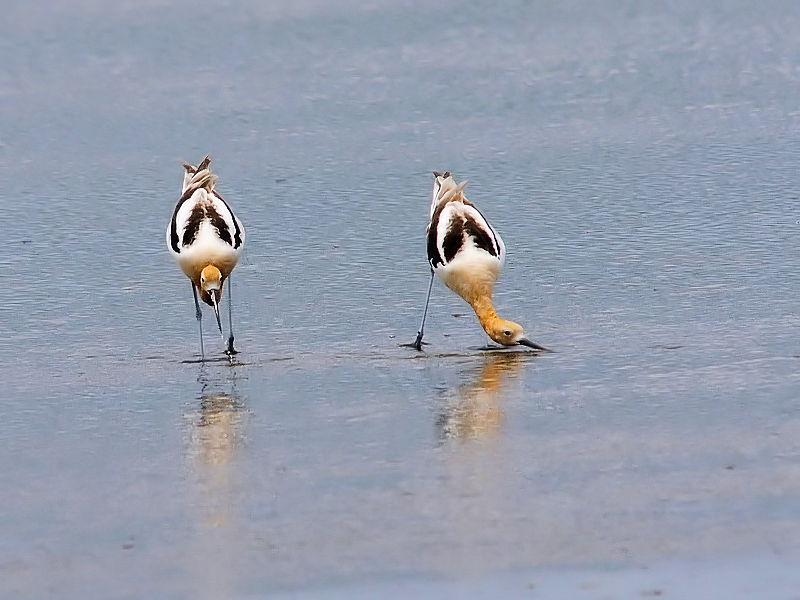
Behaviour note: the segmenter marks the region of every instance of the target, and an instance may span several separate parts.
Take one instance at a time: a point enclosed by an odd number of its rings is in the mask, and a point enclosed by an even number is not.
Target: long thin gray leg
[[[201,309],[199,305],[196,288],[193,282],[191,282],[192,289],[196,311],[196,318],[199,326],[201,355],[201,360],[204,360],[204,346],[203,342],[202,321],[202,314]]]
[[[234,336],[232,326],[232,288],[230,275],[227,280],[228,284],[228,300],[229,332],[229,336],[227,342],[227,346],[226,353],[230,356],[237,353],[234,347]]]
[[[431,269],[431,275],[422,319],[415,342],[411,345],[418,350],[422,350],[422,342],[424,330],[424,326],[426,318],[433,282],[434,276],[434,271],[435,270]]]

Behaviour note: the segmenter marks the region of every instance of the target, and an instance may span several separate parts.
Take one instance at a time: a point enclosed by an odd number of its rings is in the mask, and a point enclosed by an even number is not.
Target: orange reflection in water
[[[499,351],[486,355],[482,364],[477,370],[471,381],[456,388],[454,397],[445,408],[439,419],[441,436],[446,439],[459,439],[463,440],[488,437],[496,434],[501,428],[505,415],[502,405],[502,399],[510,381],[518,375],[523,366],[530,357],[528,352],[518,352]]]

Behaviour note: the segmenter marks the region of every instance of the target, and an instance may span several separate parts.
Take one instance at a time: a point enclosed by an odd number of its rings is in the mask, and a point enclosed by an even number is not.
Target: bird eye
[[[201,276],[201,283],[205,283],[205,277]]]
[[[511,336],[511,332],[510,330],[506,330],[502,333],[507,336]]]

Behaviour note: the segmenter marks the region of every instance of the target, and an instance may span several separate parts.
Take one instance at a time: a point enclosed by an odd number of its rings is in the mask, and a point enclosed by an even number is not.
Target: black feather
[[[226,201],[215,191],[214,192],[215,196],[223,203],[228,210],[231,216],[234,226],[234,232],[233,243],[231,244],[230,238],[228,235],[228,243],[232,245],[235,250],[240,247],[242,243],[241,236],[241,230],[237,221],[232,211]]]
[[[477,247],[484,250],[493,256],[498,256],[498,248],[494,240],[489,235],[472,217],[466,217],[462,225],[463,229],[468,235],[472,237],[474,242]]]
[[[181,242],[182,246],[186,247],[192,244],[196,238],[201,224],[206,216],[206,211],[202,205],[196,205],[192,210],[187,221],[183,234]]]

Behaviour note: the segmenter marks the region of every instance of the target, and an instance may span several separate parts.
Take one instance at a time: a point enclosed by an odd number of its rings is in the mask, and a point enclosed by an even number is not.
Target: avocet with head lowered
[[[422,321],[415,341],[412,346],[421,351],[424,327],[434,274],[473,308],[483,329],[492,340],[504,346],[524,345],[539,351],[548,351],[548,349],[526,338],[522,325],[500,318],[495,310],[492,297],[494,285],[505,261],[505,246],[500,236],[479,211],[466,197],[463,192],[467,182],[456,184],[451,174],[434,172],[434,183],[427,237],[427,251],[431,275]]]
[[[202,301],[213,307],[221,337],[222,331],[219,310],[224,285],[239,260],[245,240],[244,228],[227,203],[214,188],[218,178],[209,169],[210,159],[207,155],[198,166],[184,164],[185,170],[181,196],[175,208],[166,232],[167,246],[178,264],[191,282],[200,334],[201,357],[204,358],[202,323],[202,314],[198,300],[198,292]],[[236,353],[232,328],[232,315],[229,284],[228,295],[229,335],[225,352],[230,356]]]

